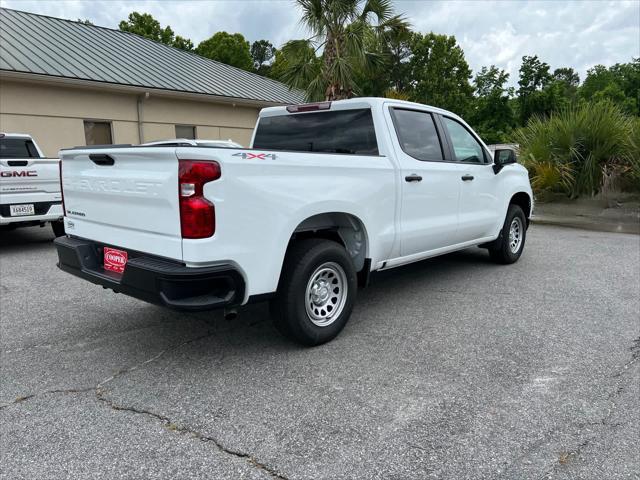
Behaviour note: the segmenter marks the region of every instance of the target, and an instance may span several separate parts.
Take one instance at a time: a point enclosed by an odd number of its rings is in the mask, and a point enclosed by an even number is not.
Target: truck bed
[[[140,147],[80,148],[62,151],[64,197],[66,208],[66,232],[72,236],[179,261],[191,267],[232,263],[238,266],[247,281],[247,295],[273,292],[277,285],[278,274],[289,239],[299,223],[317,213],[334,212],[353,212],[366,221],[381,239],[376,245],[391,245],[394,234],[395,190],[394,167],[386,156],[351,155],[233,149],[214,147]],[[204,197],[215,206],[215,233],[211,238],[195,239],[182,238],[180,228],[178,173],[180,160],[218,162],[221,172],[220,178],[204,185]],[[273,255],[264,257],[265,250]]]

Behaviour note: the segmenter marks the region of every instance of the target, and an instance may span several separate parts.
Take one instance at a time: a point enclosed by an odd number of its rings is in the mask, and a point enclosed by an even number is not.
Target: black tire
[[[499,238],[489,247],[489,253],[492,260],[501,264],[511,264],[516,262],[520,257],[523,251],[525,245],[527,224],[525,215],[521,207],[515,204],[510,204],[507,213]],[[521,238],[515,252],[510,241],[510,229],[514,221],[519,221],[519,230]]]
[[[303,345],[312,346],[323,344],[335,338],[345,326],[351,314],[355,302],[357,290],[357,277],[352,260],[344,248],[336,242],[322,239],[304,239],[296,242],[290,246],[286,256],[276,296],[270,306],[272,319],[277,329],[285,336]],[[322,294],[317,297],[319,302],[321,296],[326,299],[326,307],[318,306],[308,299],[307,288],[313,277],[319,279],[321,285],[327,286],[329,281],[343,286],[341,291],[337,286],[331,289],[317,290]],[[326,320],[316,318],[312,320],[312,315],[328,315]],[[323,326],[317,324],[324,321],[331,322]],[[335,272],[332,278],[332,268]],[[334,298],[336,302],[332,305]]]
[[[60,237],[65,235],[64,222],[62,219],[57,221],[51,222],[52,229],[55,237]]]

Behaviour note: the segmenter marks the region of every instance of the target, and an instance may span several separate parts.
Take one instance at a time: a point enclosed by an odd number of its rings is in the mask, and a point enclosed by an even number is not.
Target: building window
[[[196,130],[195,126],[183,125],[176,125],[175,128],[176,138],[187,139],[196,139]]]
[[[84,121],[85,140],[87,145],[107,145],[113,143],[112,139],[111,122],[88,121]]]

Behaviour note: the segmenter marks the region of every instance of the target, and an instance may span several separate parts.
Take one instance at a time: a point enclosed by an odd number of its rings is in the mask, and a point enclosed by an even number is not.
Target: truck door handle
[[[419,182],[422,180],[422,176],[416,175],[417,174],[413,174],[405,177],[405,181],[410,182]]]
[[[464,175],[460,178],[464,181],[472,181],[474,178],[474,176],[466,174],[467,175]]]
[[[111,156],[104,154],[90,154],[89,157],[96,165],[106,166],[110,166],[114,165],[114,160]]]

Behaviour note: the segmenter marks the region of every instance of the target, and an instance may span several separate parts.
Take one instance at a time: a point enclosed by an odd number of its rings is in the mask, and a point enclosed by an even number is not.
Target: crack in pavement
[[[288,480],[285,476],[267,465],[259,461],[250,454],[227,447],[217,439],[192,429],[185,425],[179,425],[175,423],[167,416],[147,410],[117,404],[112,400],[106,397],[105,385],[120,377],[145,366],[157,360],[169,352],[177,350],[185,346],[207,338],[216,333],[215,328],[202,335],[182,342],[176,345],[166,348],[155,355],[129,368],[124,368],[107,378],[103,380],[93,387],[49,390],[19,397],[9,403],[0,405],[0,410],[35,398],[50,394],[75,394],[93,391],[97,400],[115,411],[123,411],[147,416],[160,421],[168,430],[183,434],[188,434],[201,441],[212,443],[219,451],[244,460],[252,466],[263,471],[278,480]]]
[[[604,428],[616,428],[624,424],[621,423],[609,423],[617,406],[616,400],[625,390],[627,385],[620,384],[623,376],[629,371],[630,367],[640,359],[640,337],[633,340],[633,344],[629,349],[631,353],[631,359],[623,365],[620,369],[609,376],[610,379],[616,379],[617,383],[617,388],[606,397],[610,403],[610,407],[607,412],[600,420],[586,423],[582,426],[592,426],[600,428],[600,432],[596,431],[577,445],[573,449],[561,452],[559,458],[550,465],[537,480],[550,479],[562,467],[570,463],[571,459],[576,457],[598,437]]]
[[[279,480],[287,480],[287,478],[272,468],[260,462],[251,455],[225,446],[217,439],[192,429],[187,426],[175,423],[168,417],[149,410],[144,410],[133,407],[119,405],[104,396],[104,391],[100,390],[96,390],[96,396],[98,400],[104,403],[113,410],[122,411],[149,416],[161,422],[168,429],[175,432],[183,434],[189,434],[195,438],[204,442],[210,442],[214,444],[216,448],[222,452],[247,461],[250,465],[264,471],[273,477]]]
[[[84,393],[95,390],[95,387],[87,387],[84,388],[58,389],[48,390],[36,393],[18,397],[11,402],[0,405],[0,410],[4,409],[13,405],[21,403],[34,398],[51,394],[71,394]]]

